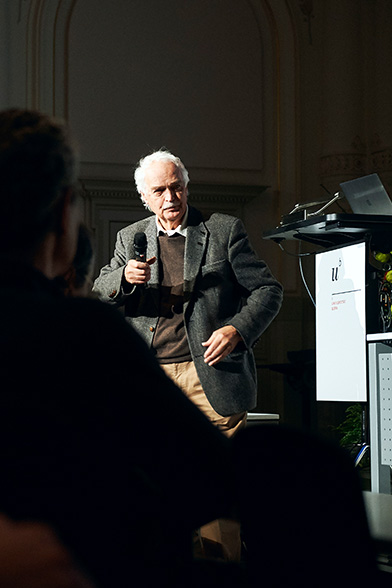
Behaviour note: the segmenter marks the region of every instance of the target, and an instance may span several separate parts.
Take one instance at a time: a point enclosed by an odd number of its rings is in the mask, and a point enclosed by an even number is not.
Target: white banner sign
[[[357,402],[366,401],[367,393],[366,348],[366,306],[365,281],[366,243],[359,243],[316,254],[316,380],[317,400]]]

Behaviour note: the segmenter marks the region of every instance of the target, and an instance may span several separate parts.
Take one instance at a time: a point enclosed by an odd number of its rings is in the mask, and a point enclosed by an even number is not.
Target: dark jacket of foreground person
[[[0,280],[0,361],[1,379],[0,412],[0,510],[17,519],[37,519],[49,522],[99,587],[128,586],[141,574],[146,587],[159,579],[160,585],[170,584],[170,575],[191,556],[191,529],[228,512],[229,499],[222,472],[230,472],[227,441],[165,376],[141,339],[126,323],[117,311],[96,300],[64,298],[44,275],[29,267],[2,261]]]

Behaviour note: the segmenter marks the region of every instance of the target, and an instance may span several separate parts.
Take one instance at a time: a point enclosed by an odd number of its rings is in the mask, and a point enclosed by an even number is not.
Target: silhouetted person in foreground
[[[0,511],[16,520],[39,520],[49,523],[79,564],[99,587],[150,585],[173,586],[190,560],[192,530],[217,517],[229,515],[231,500],[224,483],[230,468],[228,441],[177,388],[163,373],[143,342],[116,310],[96,300],[68,297],[59,289],[55,279],[68,271],[75,256],[81,216],[76,193],[77,159],[65,126],[40,113],[18,110],[0,112],[0,257],[0,366],[2,382],[0,400]]]

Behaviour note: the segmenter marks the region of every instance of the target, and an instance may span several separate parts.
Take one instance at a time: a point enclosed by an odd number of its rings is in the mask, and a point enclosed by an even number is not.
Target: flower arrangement
[[[373,251],[374,259],[378,261],[381,265],[380,270],[378,273],[378,289],[380,309],[380,319],[382,331],[386,332],[390,329],[392,322],[392,252],[387,252]]]

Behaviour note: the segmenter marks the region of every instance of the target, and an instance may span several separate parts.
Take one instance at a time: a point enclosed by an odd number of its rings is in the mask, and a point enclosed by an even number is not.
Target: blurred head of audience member
[[[77,202],[76,183],[78,168],[78,156],[66,126],[41,113],[18,109],[10,109],[0,113],[0,201],[2,213],[0,219],[0,249],[2,257],[34,266],[49,278],[53,278],[66,272],[71,264],[76,252],[81,213]]]

